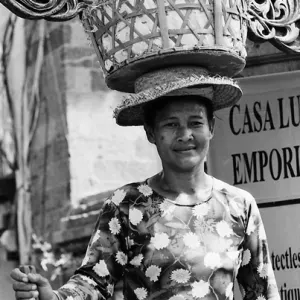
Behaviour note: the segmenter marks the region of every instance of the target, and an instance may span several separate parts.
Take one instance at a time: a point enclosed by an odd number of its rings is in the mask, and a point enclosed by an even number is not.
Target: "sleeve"
[[[280,300],[280,298],[270,258],[266,234],[259,210],[255,200],[251,195],[250,203],[246,220],[245,239],[244,238],[242,261],[237,275],[237,279],[243,299],[250,300]]]
[[[113,293],[115,284],[118,282],[124,273],[124,267],[127,262],[126,227],[126,219],[119,206],[109,199],[105,202],[98,219],[81,266],[69,280],[69,281],[55,292],[55,294],[59,300],[98,300],[107,299],[111,297]]]

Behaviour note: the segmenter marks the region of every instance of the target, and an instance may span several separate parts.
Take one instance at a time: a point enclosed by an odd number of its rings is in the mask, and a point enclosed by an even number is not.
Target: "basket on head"
[[[81,17],[85,28],[90,36],[105,76],[108,87],[123,92],[134,92],[134,81],[145,73],[165,67],[180,65],[189,65],[205,67],[212,74],[218,74],[222,76],[234,76],[244,68],[246,53],[245,46],[247,33],[246,14],[249,0],[105,0],[95,0],[94,4],[84,10]],[[96,1],[101,2],[97,6]]]

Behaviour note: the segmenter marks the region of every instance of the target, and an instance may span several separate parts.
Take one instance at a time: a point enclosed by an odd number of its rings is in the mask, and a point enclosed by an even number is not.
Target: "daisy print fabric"
[[[280,299],[270,260],[266,235],[256,202],[249,193],[215,179],[211,197],[206,202],[194,205],[178,205],[174,202],[161,196],[147,185],[147,181],[127,185],[119,189],[104,203],[81,266],[66,284],[55,293],[60,300],[88,300],[109,299],[118,293],[118,299],[131,300],[194,300],[198,299],[213,300],[233,300],[234,283],[238,282],[243,299],[254,300]]]

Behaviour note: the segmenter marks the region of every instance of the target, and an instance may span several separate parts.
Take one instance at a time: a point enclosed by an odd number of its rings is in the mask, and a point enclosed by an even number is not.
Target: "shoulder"
[[[129,202],[137,198],[139,198],[141,202],[142,200],[143,199],[152,195],[153,191],[148,184],[146,180],[138,182],[132,182],[119,187],[116,189],[112,191],[106,202],[110,203],[112,202],[118,205],[122,202],[125,203]]]
[[[259,210],[255,199],[252,194],[245,190],[229,184],[217,179],[214,179],[215,185],[215,190],[227,199],[225,200],[232,214],[234,215],[243,217],[246,222],[251,214],[254,215],[254,214],[259,216]]]
[[[241,201],[241,200],[246,202],[244,203],[249,205],[254,201],[255,203],[255,200],[251,193],[245,190],[229,184],[221,180],[214,178],[214,189],[228,196],[229,199],[232,200]]]
[[[145,179],[144,181],[136,182],[129,183],[120,187],[115,190],[112,194],[113,195],[122,191],[127,194],[133,195],[135,194],[139,195],[142,194],[146,196],[150,196],[153,192],[153,191],[147,183],[147,182]]]

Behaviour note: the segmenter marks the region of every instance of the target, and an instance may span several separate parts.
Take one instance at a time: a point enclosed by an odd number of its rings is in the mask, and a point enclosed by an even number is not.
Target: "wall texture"
[[[246,68],[244,70],[240,75],[245,77],[268,74],[275,73],[287,72],[300,69],[300,55],[296,54],[286,53],[281,51],[274,46],[269,42],[259,43],[248,40],[247,43],[247,51],[248,55]]]
[[[158,171],[160,166],[153,146],[148,143],[142,128],[123,128],[116,125],[112,115],[113,108],[120,102],[122,95],[107,89],[95,55],[78,20],[74,20],[66,23],[46,23],[46,31],[44,53],[44,60],[40,80],[40,108],[38,123],[31,147],[30,164],[32,187],[33,227],[37,235],[41,235],[47,240],[52,241],[52,233],[61,230],[61,218],[70,214],[72,210],[72,205],[76,205],[82,200],[113,189],[132,181],[142,180]],[[32,80],[37,56],[39,22],[26,21],[27,69],[29,80]]]
[[[65,48],[65,59],[67,87],[66,91],[67,107],[67,116],[69,128],[70,169],[71,173],[71,199],[76,202],[81,199],[91,195],[113,189],[130,181],[142,180],[151,175],[159,169],[159,165],[155,150],[146,140],[143,128],[125,128],[116,125],[112,116],[114,107],[120,102],[122,94],[110,90],[106,87],[100,67],[93,50],[89,44],[85,32],[77,19],[71,22],[71,33],[70,42]]]
[[[41,71],[40,78],[39,116],[36,129],[31,146],[30,153],[30,169],[32,185],[31,190],[31,195],[34,231],[38,236],[42,236],[47,240],[51,240],[51,233],[59,227],[60,219],[64,214],[70,200],[69,152],[67,138],[66,101],[65,90],[66,86],[65,73],[65,69],[62,63],[64,44],[67,43],[70,35],[70,25],[66,24],[62,25],[49,22],[46,26],[44,48],[44,59]],[[37,52],[39,39],[39,22],[33,21],[26,21],[26,34],[27,54],[26,67],[29,81],[33,80],[33,76],[36,65]]]
[[[0,298],[2,299],[11,300],[15,299],[14,292],[12,288],[12,281],[10,277],[10,273],[12,269],[16,267],[17,262],[12,260],[8,260],[7,249],[3,244],[2,236],[3,239],[3,229],[0,232]],[[24,65],[24,47],[22,39],[20,39],[14,48],[11,59],[14,60],[15,64],[14,67],[9,70],[9,79],[12,88],[11,91],[13,98],[17,101],[20,99],[21,91],[20,89],[23,77]],[[3,39],[4,29],[8,20],[9,15],[9,11],[0,5],[0,45],[2,45]],[[2,229],[8,225],[1,223],[4,221],[3,214],[7,213],[11,208],[10,206],[5,209],[5,205],[0,205],[1,227]],[[7,101],[6,96],[3,90],[1,92],[0,101]],[[10,123],[11,119],[10,118],[6,120],[1,120],[1,126],[6,123]],[[21,32],[22,22],[17,25],[17,30],[19,33]],[[5,128],[1,128],[0,131],[2,130],[0,140],[4,137],[3,135]],[[0,116],[3,118],[7,116],[7,111]],[[1,103],[0,105],[6,106],[8,103]],[[4,89],[1,81],[0,88]],[[2,48],[0,49],[0,55],[2,55]],[[11,159],[13,162],[14,151]],[[3,80],[2,75],[1,73],[0,79]],[[17,111],[18,109],[17,105],[16,107]],[[5,175],[2,172],[1,175]]]

